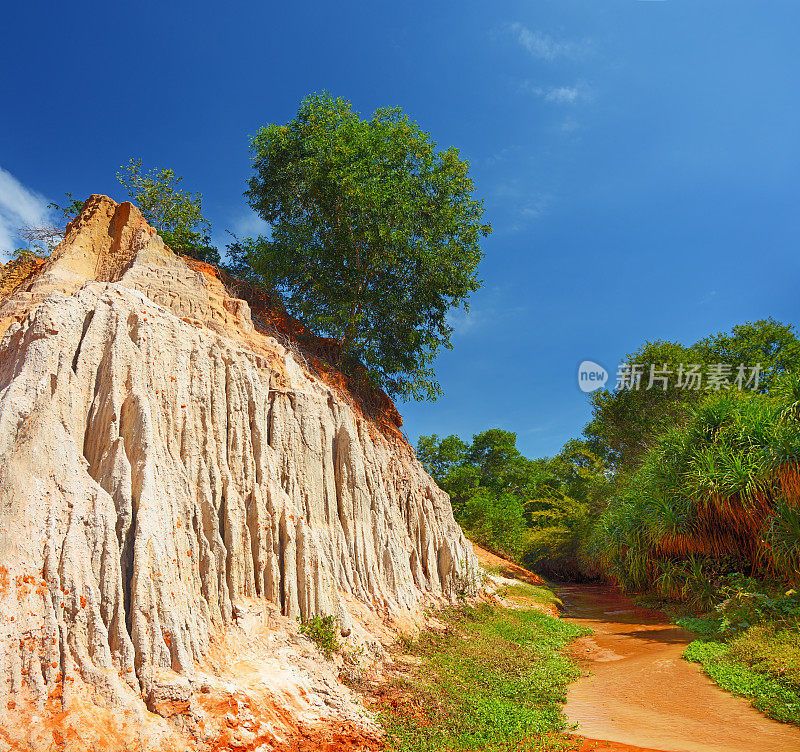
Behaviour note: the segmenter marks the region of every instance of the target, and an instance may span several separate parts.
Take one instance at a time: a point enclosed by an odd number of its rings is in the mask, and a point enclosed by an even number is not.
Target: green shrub
[[[765,673],[800,692],[800,631],[793,629],[781,629],[772,624],[756,625],[729,642],[728,655],[731,660],[739,662],[758,672]]]
[[[327,659],[331,658],[333,654],[341,649],[341,645],[338,639],[338,622],[335,616],[331,615],[321,616],[317,614],[305,620],[300,620],[300,632],[314,642]]]
[[[797,627],[800,623],[800,600],[793,589],[783,594],[776,586],[770,587],[765,583],[737,574],[728,576],[722,590],[725,599],[715,608],[722,618],[719,630],[721,635],[731,635],[739,633],[756,624],[768,623],[786,627]]]
[[[683,628],[689,631],[704,637],[717,636],[722,618],[715,614],[714,615],[698,616],[685,616],[677,619],[676,623]]]

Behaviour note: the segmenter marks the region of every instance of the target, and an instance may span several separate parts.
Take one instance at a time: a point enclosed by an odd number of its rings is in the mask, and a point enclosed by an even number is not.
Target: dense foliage
[[[788,374],[775,383],[770,394],[727,392],[710,396],[691,409],[686,420],[661,434],[628,482],[611,499],[592,537],[592,548],[606,571],[624,584],[637,588],[656,586],[665,596],[680,597],[688,579],[709,583],[716,574],[741,570],[769,578],[800,579],[800,409],[800,377]]]
[[[606,482],[602,466],[584,442],[573,440],[554,458],[532,460],[523,456],[516,447],[516,434],[499,429],[490,429],[474,436],[470,445],[453,435],[441,438],[436,435],[419,437],[417,456],[440,486],[450,494],[455,516],[471,537],[488,548],[516,559],[524,559],[560,576],[574,576],[580,572],[587,574],[591,565],[582,552],[589,533],[588,522],[596,515]]]
[[[457,519],[477,541],[497,551],[522,559],[545,573],[565,577],[602,575],[632,589],[651,591],[704,608],[722,599],[724,579],[737,573],[792,584],[800,580],[800,343],[792,327],[768,319],[738,326],[688,346],[661,341],[649,342],[626,358],[628,363],[657,364],[659,368],[684,364],[726,364],[733,380],[724,388],[682,389],[675,379],[650,385],[645,372],[639,389],[604,389],[592,394],[593,416],[585,431],[585,440],[572,440],[553,458],[529,460],[517,452],[514,434],[495,429],[474,436],[471,446],[456,437],[420,437],[417,455],[442,488],[450,494]],[[740,364],[760,364],[759,379],[744,390],[735,387],[735,375]]]
[[[740,364],[761,364],[758,388],[706,390],[605,390],[592,396],[594,416],[585,431],[590,445],[607,461],[613,483],[602,513],[592,528],[588,551],[605,573],[628,588],[655,590],[664,597],[690,601],[702,608],[719,596],[722,578],[737,572],[785,582],[796,582],[800,574],[800,484],[797,479],[800,444],[800,344],[793,327],[768,319],[733,327],[732,332],[716,334],[686,348],[672,343],[648,343],[629,360],[642,362],[725,363],[733,370]]]
[[[345,100],[323,94],[306,97],[291,123],[264,126],[252,140],[254,174],[247,195],[253,209],[272,226],[270,236],[238,242],[234,250],[266,285],[282,293],[287,309],[317,334],[333,337],[340,347],[342,367],[359,360],[375,383],[393,397],[434,399],[441,392],[430,365],[440,347],[451,348],[448,313],[453,307],[466,306],[470,294],[480,287],[476,269],[482,257],[479,241],[492,229],[482,221],[483,204],[474,198],[468,164],[453,147],[440,151],[427,133],[397,108],[378,109],[369,119],[362,119]]]

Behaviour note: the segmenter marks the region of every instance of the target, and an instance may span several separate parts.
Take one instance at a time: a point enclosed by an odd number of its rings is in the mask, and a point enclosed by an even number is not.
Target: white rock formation
[[[247,302],[231,297],[212,268],[173,255],[132,205],[92,195],[49,262],[5,295],[0,313],[0,511],[0,719],[23,709],[67,708],[76,686],[94,688],[96,705],[137,714],[159,697],[162,676],[195,678],[211,644],[261,599],[274,603],[289,618],[336,613],[344,634],[352,628],[347,603],[359,600],[384,617],[416,609],[428,601],[453,597],[459,587],[472,587],[473,553],[452,515],[449,501],[423,470],[398,430],[365,417],[352,397],[305,366],[294,347],[253,322]]]

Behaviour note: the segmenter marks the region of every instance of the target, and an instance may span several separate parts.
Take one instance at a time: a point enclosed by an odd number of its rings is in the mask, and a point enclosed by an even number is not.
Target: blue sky
[[[162,3],[6,4],[0,59],[0,248],[10,247],[14,226],[42,216],[45,204],[69,191],[82,197],[96,191],[124,199],[114,173],[131,157],[184,174],[187,187],[201,190],[218,239],[259,227],[241,195],[249,173],[248,136],[267,122],[286,122],[307,93],[325,89],[351,100],[363,114],[385,105],[401,105],[444,147],[455,143],[468,159],[495,233],[485,242],[484,287],[474,298],[469,316],[456,316],[455,350],[442,354],[436,366],[446,395],[438,403],[401,405],[408,435],[457,433],[465,437],[491,426],[517,431],[522,451],[535,457],[555,453],[590,418],[587,399],[576,386],[576,365],[589,357],[614,372],[620,357],[650,338],[689,342],[741,322],[767,317],[799,323],[800,135],[800,4],[795,2],[616,1],[325,3],[195,2]]]

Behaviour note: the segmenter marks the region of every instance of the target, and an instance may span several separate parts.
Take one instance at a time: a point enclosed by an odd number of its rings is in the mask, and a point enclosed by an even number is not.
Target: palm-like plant
[[[788,375],[768,394],[719,393],[708,397],[692,410],[686,423],[663,432],[619,495],[613,499],[594,528],[589,548],[605,568],[627,587],[653,586],[664,596],[706,602],[710,568],[745,564],[752,573],[797,581],[800,576],[800,376]]]

